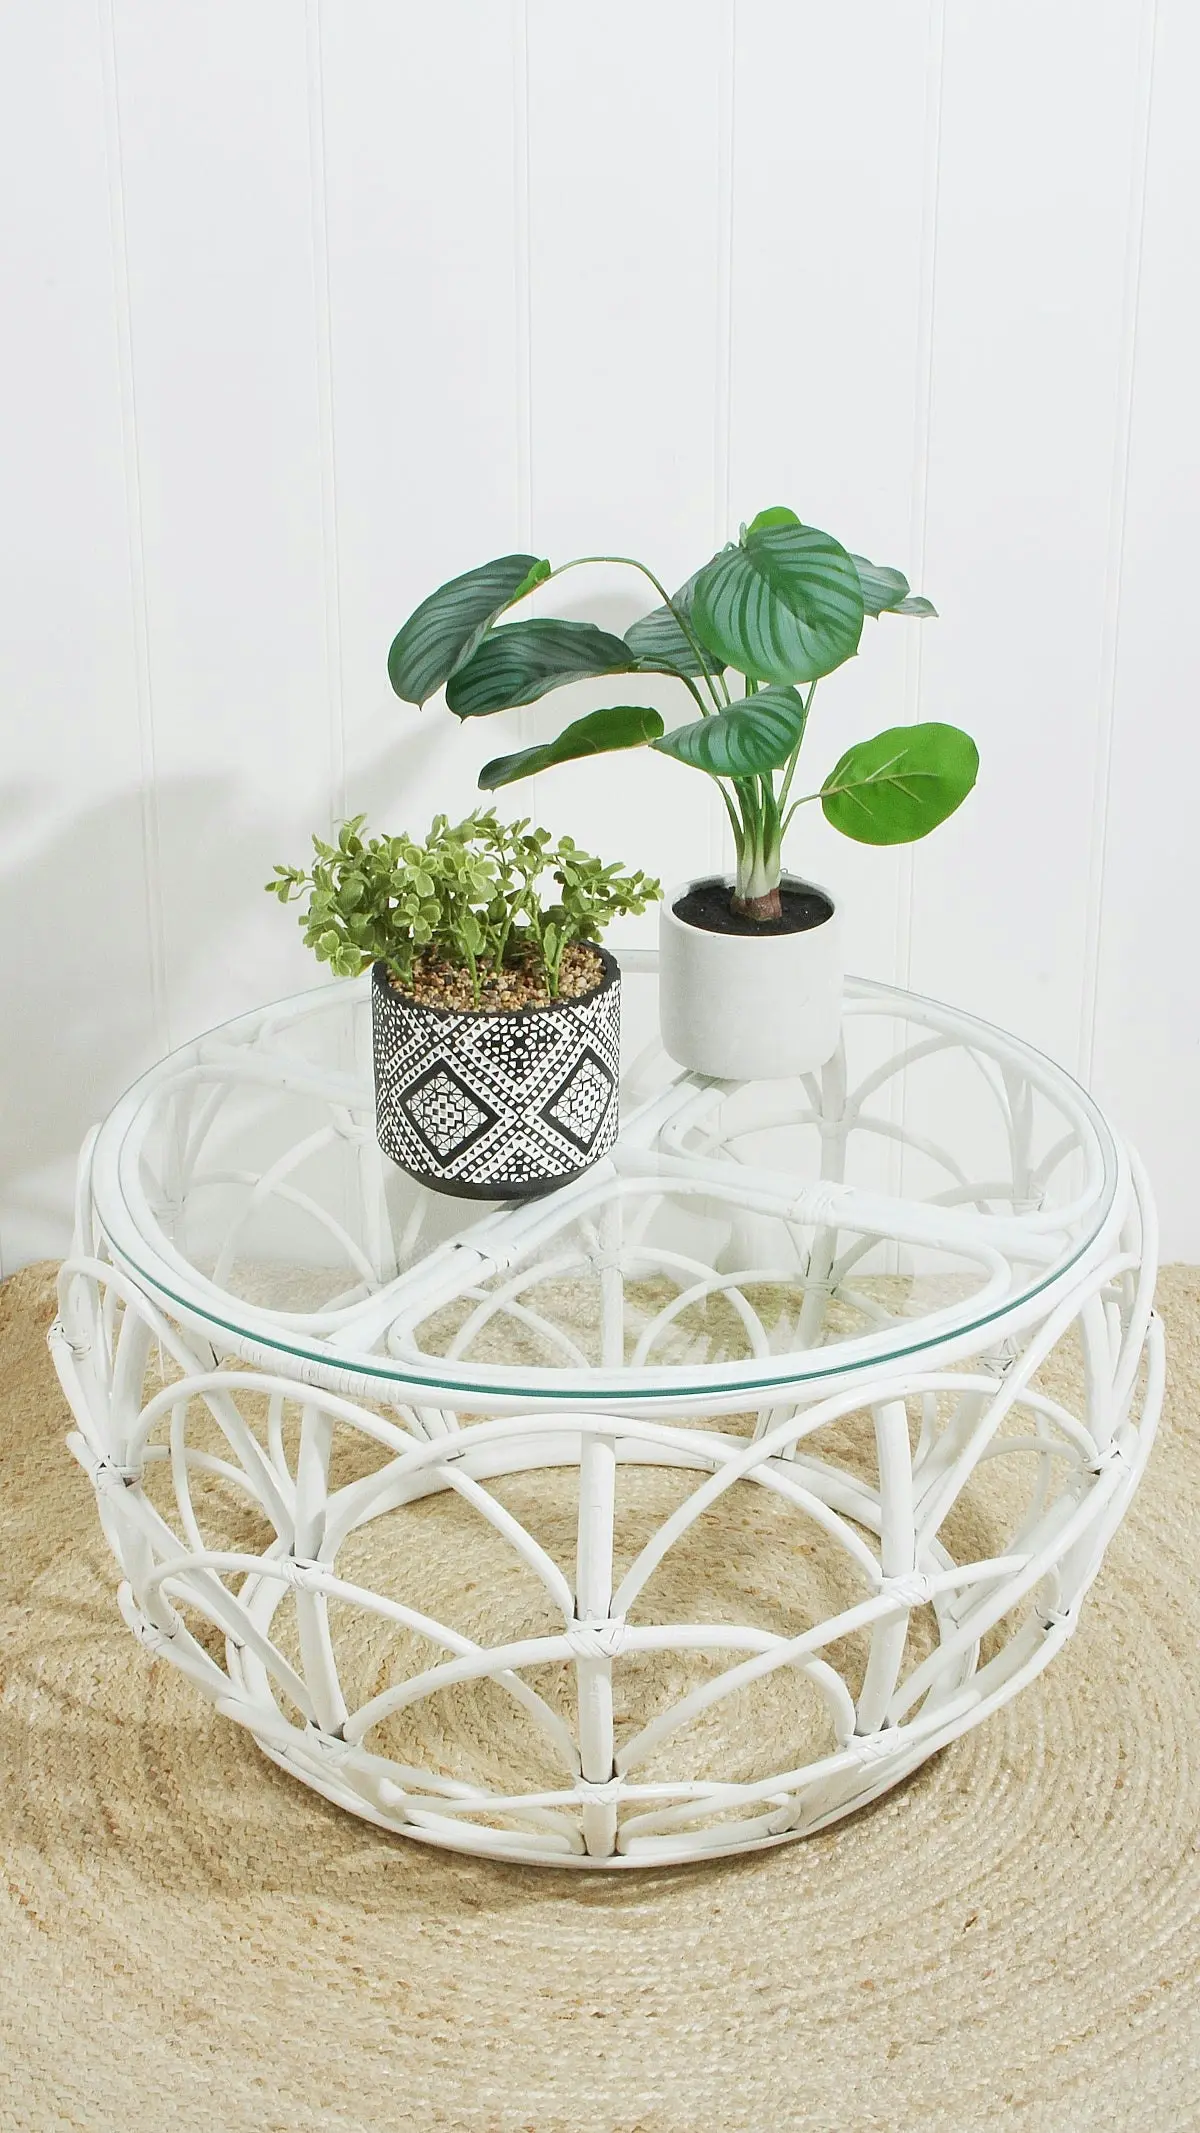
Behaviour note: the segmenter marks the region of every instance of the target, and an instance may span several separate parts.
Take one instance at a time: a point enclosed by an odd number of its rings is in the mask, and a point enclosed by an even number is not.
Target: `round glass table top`
[[[137,1082],[98,1130],[90,1165],[93,1238],[151,1299],[205,1331],[217,1352],[372,1399],[471,1413],[534,1404],[731,1412],[892,1359],[997,1350],[1023,1317],[1051,1306],[1057,1286],[1111,1247],[1122,1152],[1097,1105],[1069,1075],[1022,1042],[954,1009],[872,983],[848,981],[841,1050],[819,1074],[737,1085],[684,1074],[658,1046],[652,956],[624,957],[621,1134],[613,1152],[544,1198],[503,1207],[426,1191],[381,1154],[375,1135],[368,978],[334,984],[246,1015],[177,1050]]]

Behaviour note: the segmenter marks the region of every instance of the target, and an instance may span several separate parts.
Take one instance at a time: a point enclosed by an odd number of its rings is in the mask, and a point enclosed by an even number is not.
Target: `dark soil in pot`
[[[602,967],[601,982],[582,994],[516,1010],[438,1006],[400,992],[383,964],[373,966],[372,1001],[377,1130],[382,1151],[423,1185],[455,1196],[495,1201],[527,1199],[552,1190],[591,1165],[611,1147],[617,1132],[620,1023],[620,968],[608,951],[587,945]]]
[[[822,891],[804,882],[785,880],[780,887],[781,917],[762,922],[733,911],[733,890],[727,882],[714,878],[696,883],[672,905],[673,914],[682,922],[707,932],[756,938],[799,933],[819,927],[833,916],[834,905]]]

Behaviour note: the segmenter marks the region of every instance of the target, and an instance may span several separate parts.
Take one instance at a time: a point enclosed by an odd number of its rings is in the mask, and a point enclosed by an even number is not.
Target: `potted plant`
[[[666,1049],[683,1065],[716,1076],[740,1079],[790,1075],[824,1063],[835,1048],[841,1019],[842,915],[827,888],[782,874],[783,840],[798,809],[818,803],[834,828],[862,843],[884,845],[922,838],[958,807],[974,784],[979,760],[973,740],[956,727],[934,722],[893,727],[845,751],[818,788],[793,796],[792,787],[818,681],[856,654],[866,617],[935,615],[898,570],[875,565],[781,506],[762,512],[671,597],[651,570],[631,557],[583,557],[558,566],[529,555],[505,556],[444,584],[418,607],[391,644],[389,675],[397,695],[420,706],[444,685],[448,708],[463,720],[527,704],[581,677],[655,673],[674,677],[691,698],[691,717],[668,731],[656,709],[623,703],[579,717],[550,742],[490,760],[479,775],[480,787],[491,791],[568,760],[646,745],[714,778],[728,812],[736,855],[735,877],[685,882],[664,899],[660,916],[660,1013]],[[588,563],[627,564],[649,580],[661,602],[619,637],[577,619],[500,620],[533,590]]]
[[[340,976],[353,976],[372,965],[372,1017],[378,1141],[386,1154],[423,1184],[448,1194],[499,1200],[530,1198],[559,1185],[601,1156],[616,1138],[621,978],[616,960],[597,943],[607,923],[618,914],[641,912],[660,891],[657,881],[603,862],[524,820],[505,824],[489,809],[453,825],[439,814],[422,844],[405,835],[363,838],[363,815],[343,823],[335,846],[316,838],[310,868],[277,865],[267,889],[285,903],[308,894],[301,918],[306,944]]]

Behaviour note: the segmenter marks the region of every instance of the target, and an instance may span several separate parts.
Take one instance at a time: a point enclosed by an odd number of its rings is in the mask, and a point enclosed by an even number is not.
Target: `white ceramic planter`
[[[697,883],[680,883],[660,904],[660,1020],[664,1047],[679,1064],[706,1075],[739,1081],[790,1077],[823,1065],[836,1050],[841,1026],[843,977],[843,917],[829,890],[785,876],[791,886],[818,888],[833,906],[832,914],[823,924],[802,932],[754,937],[710,932],[679,920],[672,907]]]

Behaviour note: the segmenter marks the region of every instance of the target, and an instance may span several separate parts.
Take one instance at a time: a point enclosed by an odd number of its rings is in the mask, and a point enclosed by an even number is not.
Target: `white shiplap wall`
[[[864,657],[819,696],[818,771],[859,731],[917,714],[962,720],[981,740],[983,782],[964,815],[914,853],[862,853],[810,823],[791,856],[850,895],[854,965],[983,1008],[1089,1076],[1151,1161],[1173,1254],[1200,1259],[1200,1138],[1191,1131],[1200,1026],[1193,962],[1197,659],[1188,630],[1197,575],[1200,151],[1193,115],[1200,28],[1185,0],[866,1],[851,11],[795,0],[613,0],[600,12],[535,0],[173,0],[16,0],[0,13],[0,182],[11,208],[0,229],[3,764],[0,768],[0,1256],[5,1269],[65,1245],[73,1152],[87,1125],[167,1043],[314,977],[291,925],[259,892],[271,864],[348,809],[419,829],[436,808],[471,805],[480,737],[392,699],[383,662],[396,623],[437,579],[501,549],[635,551],[674,582],[755,508],[781,500],[908,573],[942,608],[936,626],[872,628]],[[673,878],[720,855],[721,825],[704,782],[650,758],[563,770],[535,796],[549,820]],[[643,605],[633,579],[609,573],[588,610],[622,623]],[[525,733],[553,730],[558,706],[519,715]]]

